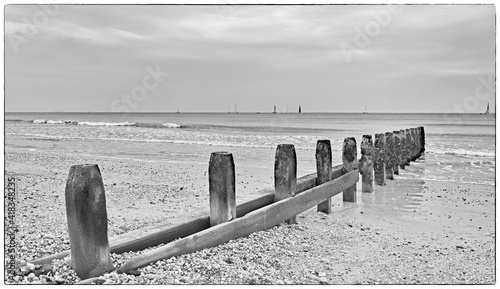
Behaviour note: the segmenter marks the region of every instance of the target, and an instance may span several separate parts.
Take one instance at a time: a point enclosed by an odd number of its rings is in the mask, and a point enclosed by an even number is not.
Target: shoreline
[[[112,284],[131,282],[145,284],[152,280],[158,284],[357,284],[477,284],[493,284],[495,280],[495,203],[494,186],[407,180],[397,178],[383,187],[376,186],[374,194],[361,194],[358,184],[358,206],[341,205],[334,199],[334,213],[327,215],[316,213],[315,207],[298,216],[299,225],[289,226],[281,225],[269,230],[238,239],[217,247],[159,262],[155,265],[140,269],[141,275],[134,278],[121,274],[117,277],[109,276],[103,281]],[[199,165],[135,162],[75,156],[61,156],[15,149],[5,149],[6,173],[17,177],[17,222],[19,226],[17,260],[29,260],[69,249],[64,202],[64,187],[70,166],[79,163],[96,162],[101,170],[106,191],[109,224],[107,229],[109,237],[203,208],[208,208],[208,165]],[[273,177],[257,169],[245,168],[237,174],[237,193],[246,193],[269,187]],[[59,278],[49,278],[51,282],[74,283],[78,281],[73,270],[67,268],[68,259],[54,261],[54,270],[61,273]],[[249,261],[246,256],[259,253],[260,247],[273,247],[283,242],[282,249],[291,254],[261,256],[266,262]],[[115,266],[139,253],[111,254]],[[399,272],[400,277],[386,273],[377,277],[374,273],[380,270],[380,262],[387,271]],[[279,262],[279,266],[269,273],[265,269],[269,262]],[[179,271],[175,267],[191,264],[190,268]],[[165,275],[171,266],[175,266],[172,276]],[[239,253],[234,246],[249,249]],[[225,257],[236,259],[230,262],[223,261]],[[407,268],[413,261],[416,268]],[[408,195],[396,191],[406,190]],[[364,260],[358,264],[352,260]],[[220,270],[211,272],[214,266]],[[213,256],[207,259],[203,254]],[[249,269],[252,264],[257,269]]]

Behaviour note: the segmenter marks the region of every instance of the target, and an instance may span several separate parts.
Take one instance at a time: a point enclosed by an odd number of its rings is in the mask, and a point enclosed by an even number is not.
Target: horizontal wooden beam
[[[145,227],[109,238],[110,253],[121,253],[131,251],[137,251],[160,244],[169,242],[176,239],[185,237],[210,227],[210,222],[209,218],[210,214],[208,209],[198,210],[182,216],[165,221],[155,225]],[[237,207],[237,217],[241,217],[257,209],[273,203],[274,199],[274,189],[264,189],[241,197],[238,201],[241,202]],[[305,191],[315,186],[316,178],[316,172],[302,177],[297,180],[297,194]],[[35,264],[47,264],[56,259],[60,259],[64,258],[70,254],[70,250],[69,250],[34,260],[29,262]],[[341,166],[336,166],[332,171],[332,177],[339,175]]]
[[[268,229],[286,220],[311,208],[323,201],[336,195],[355,184],[359,179],[359,171],[356,169],[338,178],[313,188],[289,198],[284,199],[249,213],[243,217],[235,219],[229,222],[223,223],[181,239],[180,239],[131,259],[116,271],[120,273],[125,273],[135,269],[143,267],[153,262],[168,258],[198,251],[207,248],[216,246],[237,238],[247,236],[254,232]]]

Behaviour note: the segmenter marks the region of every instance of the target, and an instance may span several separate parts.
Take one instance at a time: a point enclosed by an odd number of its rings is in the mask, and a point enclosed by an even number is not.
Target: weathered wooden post
[[[332,169],[332,156],[331,145],[329,140],[318,140],[316,148],[316,166],[317,170],[316,185],[319,185],[324,183],[330,181],[330,177]],[[327,214],[331,214],[331,197],[323,202],[317,205],[317,212],[323,212]]]
[[[355,138],[351,137],[348,137],[344,139],[342,155],[343,166],[342,167],[342,173],[344,174],[353,170],[358,169],[357,160],[357,147]],[[356,190],[357,184],[354,185],[347,189],[343,191],[343,201],[348,202],[356,202]]]
[[[281,144],[277,146],[275,161],[274,171],[275,187],[275,202],[289,197],[293,197],[296,191],[297,175],[297,165],[296,154],[295,150],[294,145],[290,144]],[[296,216],[287,220],[285,221],[289,224],[297,224],[296,217]]]
[[[425,131],[423,126],[421,126],[419,127],[420,131],[420,137],[421,149],[421,153],[422,155],[425,151]]]
[[[361,161],[360,172],[362,175],[362,192],[370,193],[373,192],[373,146],[372,135],[363,135],[361,146],[361,156],[360,163]]]
[[[406,138],[407,150],[407,157],[406,155],[407,160],[406,165],[409,166],[412,157],[413,139],[410,132],[410,129],[405,129]]]
[[[399,175],[399,167],[401,163],[401,141],[399,131],[393,131],[394,141],[394,156],[393,171],[395,175]]]
[[[385,135],[385,142],[386,146],[385,153],[385,159],[384,157],[385,162],[385,166],[386,178],[392,180],[394,179],[393,174],[394,154],[394,140],[393,133],[391,132],[386,132]]]
[[[66,210],[71,252],[71,261],[70,265],[81,279],[85,279],[98,276],[114,269],[110,257],[107,227],[108,229],[105,192],[103,182],[99,168],[96,164],[71,165],[66,185],[65,194]]]
[[[404,130],[399,130],[399,133],[398,133],[400,137],[401,147],[400,163],[400,167],[401,169],[405,169],[406,164],[407,148],[407,144],[406,135]]]
[[[210,226],[214,226],[231,220],[236,218],[235,183],[235,168],[232,154],[227,152],[213,152],[210,157],[208,173],[209,175],[210,221]]]
[[[411,157],[411,161],[415,161],[417,158],[417,150],[418,152],[417,143],[417,139],[414,128],[410,128],[410,132],[412,139],[412,148]]]
[[[420,134],[420,127],[416,127],[415,130],[415,134],[417,137],[417,149],[418,147],[417,155],[418,157],[416,158],[420,158],[420,157],[422,154],[422,144],[420,142],[421,139]]]
[[[383,134],[376,134],[375,136],[373,156],[374,162],[374,175],[375,181],[377,185],[385,185],[385,165],[384,161],[385,155],[385,135]]]

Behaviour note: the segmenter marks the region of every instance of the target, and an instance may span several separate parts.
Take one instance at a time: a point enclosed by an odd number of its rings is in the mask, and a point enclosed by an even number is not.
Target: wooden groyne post
[[[410,128],[410,132],[412,139],[412,154],[411,161],[415,161],[418,157],[419,148],[418,147],[418,139],[416,133],[415,128]]]
[[[318,140],[316,147],[316,166],[317,170],[316,185],[317,186],[330,181],[330,176],[332,172],[332,156],[331,145],[330,140]],[[323,202],[317,205],[317,211],[325,213],[330,214],[332,210],[331,205],[331,197]]]
[[[407,146],[406,164],[404,165],[409,166],[410,166],[410,162],[412,158],[413,144],[413,139],[409,129],[405,129],[406,141]]]
[[[385,185],[385,164],[384,160],[385,156],[385,135],[383,134],[376,134],[375,137],[373,154],[374,160],[374,178],[377,185]]]
[[[71,166],[66,184],[65,193],[66,211],[71,253],[71,263],[70,265],[81,279],[85,279],[98,276],[106,272],[113,270],[113,266],[110,257],[107,228],[108,229],[105,193],[103,182],[99,168],[96,164],[84,164]]]
[[[297,162],[295,149],[293,144],[281,144],[277,146],[275,158],[274,174],[275,186],[275,202],[291,197],[295,196],[296,191],[297,179]],[[289,224],[297,224],[296,217],[296,215],[285,221]]]
[[[209,177],[209,188],[210,210],[210,226],[214,226],[231,220],[236,218],[235,183],[235,168],[232,154],[227,152],[213,152],[210,157],[208,173]]]
[[[407,146],[406,135],[404,130],[400,130],[399,129],[398,134],[400,137],[401,146],[400,155],[400,167],[401,169],[405,169],[407,157],[408,152],[407,151]]]
[[[393,133],[391,132],[386,132],[385,135],[385,142],[386,146],[385,153],[385,159],[384,157],[385,162],[385,166],[386,178],[392,180],[394,179],[393,173],[394,155],[394,149],[395,151],[394,144],[394,140]]]
[[[399,167],[401,163],[401,141],[399,131],[393,131],[394,141],[394,156],[393,171],[395,175],[399,175]]]
[[[360,168],[360,172],[362,176],[362,192],[369,193],[373,192],[373,146],[372,135],[364,135],[361,144],[361,157],[360,161],[361,163]]]
[[[342,159],[343,165],[342,169],[343,175],[358,168],[357,161],[357,148],[356,141],[354,137],[346,137],[343,142]],[[348,202],[356,202],[356,187],[357,187],[356,183],[354,185],[343,191],[343,201]]]
[[[419,126],[420,136],[421,151],[420,152],[422,155],[425,151],[425,131],[423,126]]]

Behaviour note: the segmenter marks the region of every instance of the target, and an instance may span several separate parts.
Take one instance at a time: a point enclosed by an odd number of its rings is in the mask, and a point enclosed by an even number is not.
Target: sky
[[[275,104],[278,111],[297,111],[299,104],[304,112],[385,112],[474,113],[483,112],[489,102],[491,111],[495,111],[495,7],[491,5],[324,5],[315,6],[243,5],[219,6],[162,5],[6,5],[5,11],[5,112],[176,112],[224,112],[237,110],[241,112],[271,112]]]

